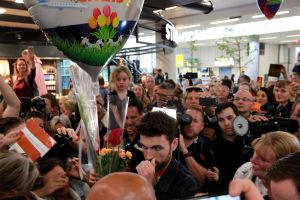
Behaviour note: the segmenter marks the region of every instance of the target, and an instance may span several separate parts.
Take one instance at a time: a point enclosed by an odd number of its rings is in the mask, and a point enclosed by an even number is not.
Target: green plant
[[[217,44],[217,48],[226,54],[221,57],[228,57],[233,59],[235,64],[239,69],[240,74],[242,70],[247,64],[252,62],[252,59],[248,59],[248,55],[254,51],[257,51],[257,49],[250,50],[249,45],[246,41],[246,40],[253,39],[251,38],[255,36],[239,36],[235,37],[224,38],[219,42],[215,43]],[[229,31],[233,31],[231,30],[229,29]],[[242,61],[247,60],[244,62]]]

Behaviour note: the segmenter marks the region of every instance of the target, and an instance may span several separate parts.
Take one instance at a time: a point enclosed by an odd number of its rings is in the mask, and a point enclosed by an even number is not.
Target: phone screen
[[[209,196],[211,195],[207,196],[203,197],[204,196],[197,198],[194,199],[196,200],[241,200],[243,199],[239,196],[235,197],[233,197],[228,194],[222,194],[220,195],[214,196],[216,195]]]

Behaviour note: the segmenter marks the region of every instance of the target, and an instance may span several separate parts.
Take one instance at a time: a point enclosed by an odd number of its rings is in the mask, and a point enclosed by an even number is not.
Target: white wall
[[[264,55],[260,55],[259,62],[259,76],[264,76],[264,74],[268,74],[269,69],[269,65],[272,64],[277,64],[278,62],[278,50],[279,46],[275,44],[265,44],[265,53]]]

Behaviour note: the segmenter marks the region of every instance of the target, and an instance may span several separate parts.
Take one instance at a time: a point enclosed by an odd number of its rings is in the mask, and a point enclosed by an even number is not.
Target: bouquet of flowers
[[[100,152],[99,153],[99,158],[101,161],[101,165],[102,169],[101,172],[100,177],[102,177],[108,174],[113,172],[126,171],[130,160],[132,158],[132,154],[130,151],[126,151],[119,149],[106,148],[102,148]]]
[[[117,95],[109,95],[108,102],[108,129],[106,147],[108,147],[99,151],[100,143],[98,124],[97,109],[95,101],[96,96],[99,91],[99,86],[94,84],[91,80],[90,76],[87,73],[77,66],[73,66],[71,69],[75,87],[75,91],[82,122],[82,136],[79,138],[85,138],[85,142],[87,146],[88,167],[92,165],[98,177],[102,177],[112,172],[121,171],[125,170],[132,156],[130,152],[124,152],[120,146],[122,145],[123,135],[129,99],[128,97],[121,98]],[[81,160],[82,150],[82,141],[80,141],[79,150],[79,160]]]

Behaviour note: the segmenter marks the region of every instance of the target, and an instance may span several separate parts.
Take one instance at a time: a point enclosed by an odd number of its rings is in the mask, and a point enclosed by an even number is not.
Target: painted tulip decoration
[[[143,6],[144,0],[23,0],[35,23],[41,28],[51,42],[68,57],[74,61],[91,76],[95,82],[101,70],[114,57],[124,45],[133,30],[140,15]]]
[[[83,126],[86,142],[88,146],[88,156],[89,164],[92,164],[97,174],[101,175],[101,159],[98,159],[99,141],[98,119],[96,109],[96,97],[99,93],[99,88],[97,83],[97,79],[100,72],[119,51],[124,45],[134,28],[139,18],[143,6],[144,0],[23,0],[34,21],[45,34],[49,41],[61,51],[69,58],[78,64],[71,67],[72,77],[74,84],[75,93],[78,104]]]
[[[276,14],[279,9],[281,4],[284,1],[282,0],[257,0],[257,3],[261,11],[268,19],[272,19]]]

